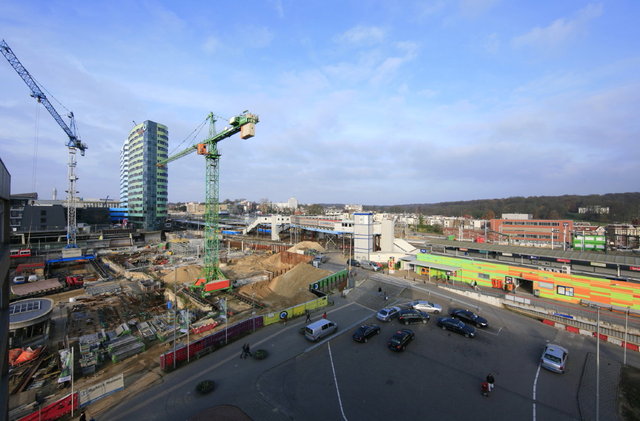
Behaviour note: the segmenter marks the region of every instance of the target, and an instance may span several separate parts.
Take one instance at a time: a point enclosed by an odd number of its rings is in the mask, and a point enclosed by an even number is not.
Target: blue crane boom
[[[32,77],[13,52],[6,42],[3,39],[0,43],[0,50],[7,60],[27,85],[31,91],[31,96],[35,98],[39,103],[43,104],[49,113],[69,137],[68,147],[79,149],[83,157],[88,146],[80,140],[75,133],[65,122],[53,106]],[[75,130],[74,116],[72,112],[68,115],[71,120],[71,124]]]
[[[68,165],[67,211],[67,248],[76,248],[77,223],[76,218],[76,182],[78,178],[75,173],[76,162],[75,158],[76,150],[80,150],[83,157],[88,146],[82,142],[76,134],[76,129],[75,120],[73,112],[69,112],[70,123],[71,127],[68,126],[53,106],[32,77],[13,52],[6,42],[3,39],[0,43],[0,51],[27,85],[31,91],[31,96],[44,106],[57,123],[65,132],[70,140],[67,143],[69,160]]]

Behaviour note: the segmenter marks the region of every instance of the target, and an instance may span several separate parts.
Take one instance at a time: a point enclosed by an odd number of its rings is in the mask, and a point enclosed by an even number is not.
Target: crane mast
[[[83,157],[88,146],[80,140],[76,134],[75,118],[73,112],[68,113],[71,128],[65,122],[60,115],[55,109],[41,89],[4,40],[0,42],[0,51],[14,69],[27,85],[31,91],[31,96],[44,106],[57,123],[65,132],[69,138],[67,145],[69,154],[68,169],[67,212],[67,247],[72,248],[77,247],[76,240],[77,231],[76,210],[76,182],[78,178],[75,173],[76,161],[76,150],[80,150]]]
[[[241,131],[241,138],[245,139],[255,136],[255,124],[259,122],[259,116],[246,112],[229,120],[230,127],[226,127],[223,131],[216,133],[215,126],[216,118],[214,114],[210,113],[207,118],[209,122],[209,134],[208,138],[164,160],[159,161],[157,165],[161,166],[197,151],[198,154],[205,156],[206,169],[205,192],[204,266],[202,273],[202,278],[197,280],[195,286],[203,288],[205,294],[212,291],[229,287],[228,283],[216,283],[215,281],[223,280],[224,276],[219,267],[219,164],[220,154],[217,148],[217,143]]]

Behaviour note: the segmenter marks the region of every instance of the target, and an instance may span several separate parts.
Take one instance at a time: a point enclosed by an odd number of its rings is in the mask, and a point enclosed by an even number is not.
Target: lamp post
[[[566,223],[563,223],[563,251],[566,251],[566,235],[567,231],[568,223],[564,222]]]
[[[625,316],[625,329],[624,340],[623,365],[627,366],[626,365],[626,357],[627,353],[626,351],[627,349],[628,321],[630,311],[630,307],[628,307]]]
[[[596,347],[596,415],[595,417],[596,421],[599,421],[599,401],[600,371],[600,351],[599,353],[600,347],[600,306],[597,306],[597,316]]]

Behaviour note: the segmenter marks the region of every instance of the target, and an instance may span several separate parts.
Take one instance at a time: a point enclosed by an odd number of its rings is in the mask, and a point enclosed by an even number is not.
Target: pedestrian
[[[307,309],[306,311],[306,322],[311,322],[311,318],[310,313]]]
[[[246,355],[250,357],[252,356],[252,354],[250,350],[250,345],[248,342],[246,345]]]
[[[325,311],[322,316],[323,319],[326,319],[327,318],[327,314]]]
[[[79,420],[80,421],[86,421],[86,415],[83,411],[80,415]]]
[[[378,289],[378,295],[381,296],[382,296],[382,289],[380,286]]]
[[[387,301],[388,301],[388,295],[386,291],[384,291],[384,300]]]
[[[493,373],[489,373],[486,378],[486,380],[489,386],[489,391],[492,391],[494,387],[495,380],[493,375],[491,374]]]
[[[242,352],[240,357],[241,359],[245,359],[248,352],[248,344],[243,344],[242,348]]]

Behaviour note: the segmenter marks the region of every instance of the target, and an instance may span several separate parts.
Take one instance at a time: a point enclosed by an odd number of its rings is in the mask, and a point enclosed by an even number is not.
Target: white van
[[[321,319],[306,326],[304,330],[305,337],[309,340],[314,342],[324,337],[333,333],[337,330],[337,325],[336,323],[326,319]]]

